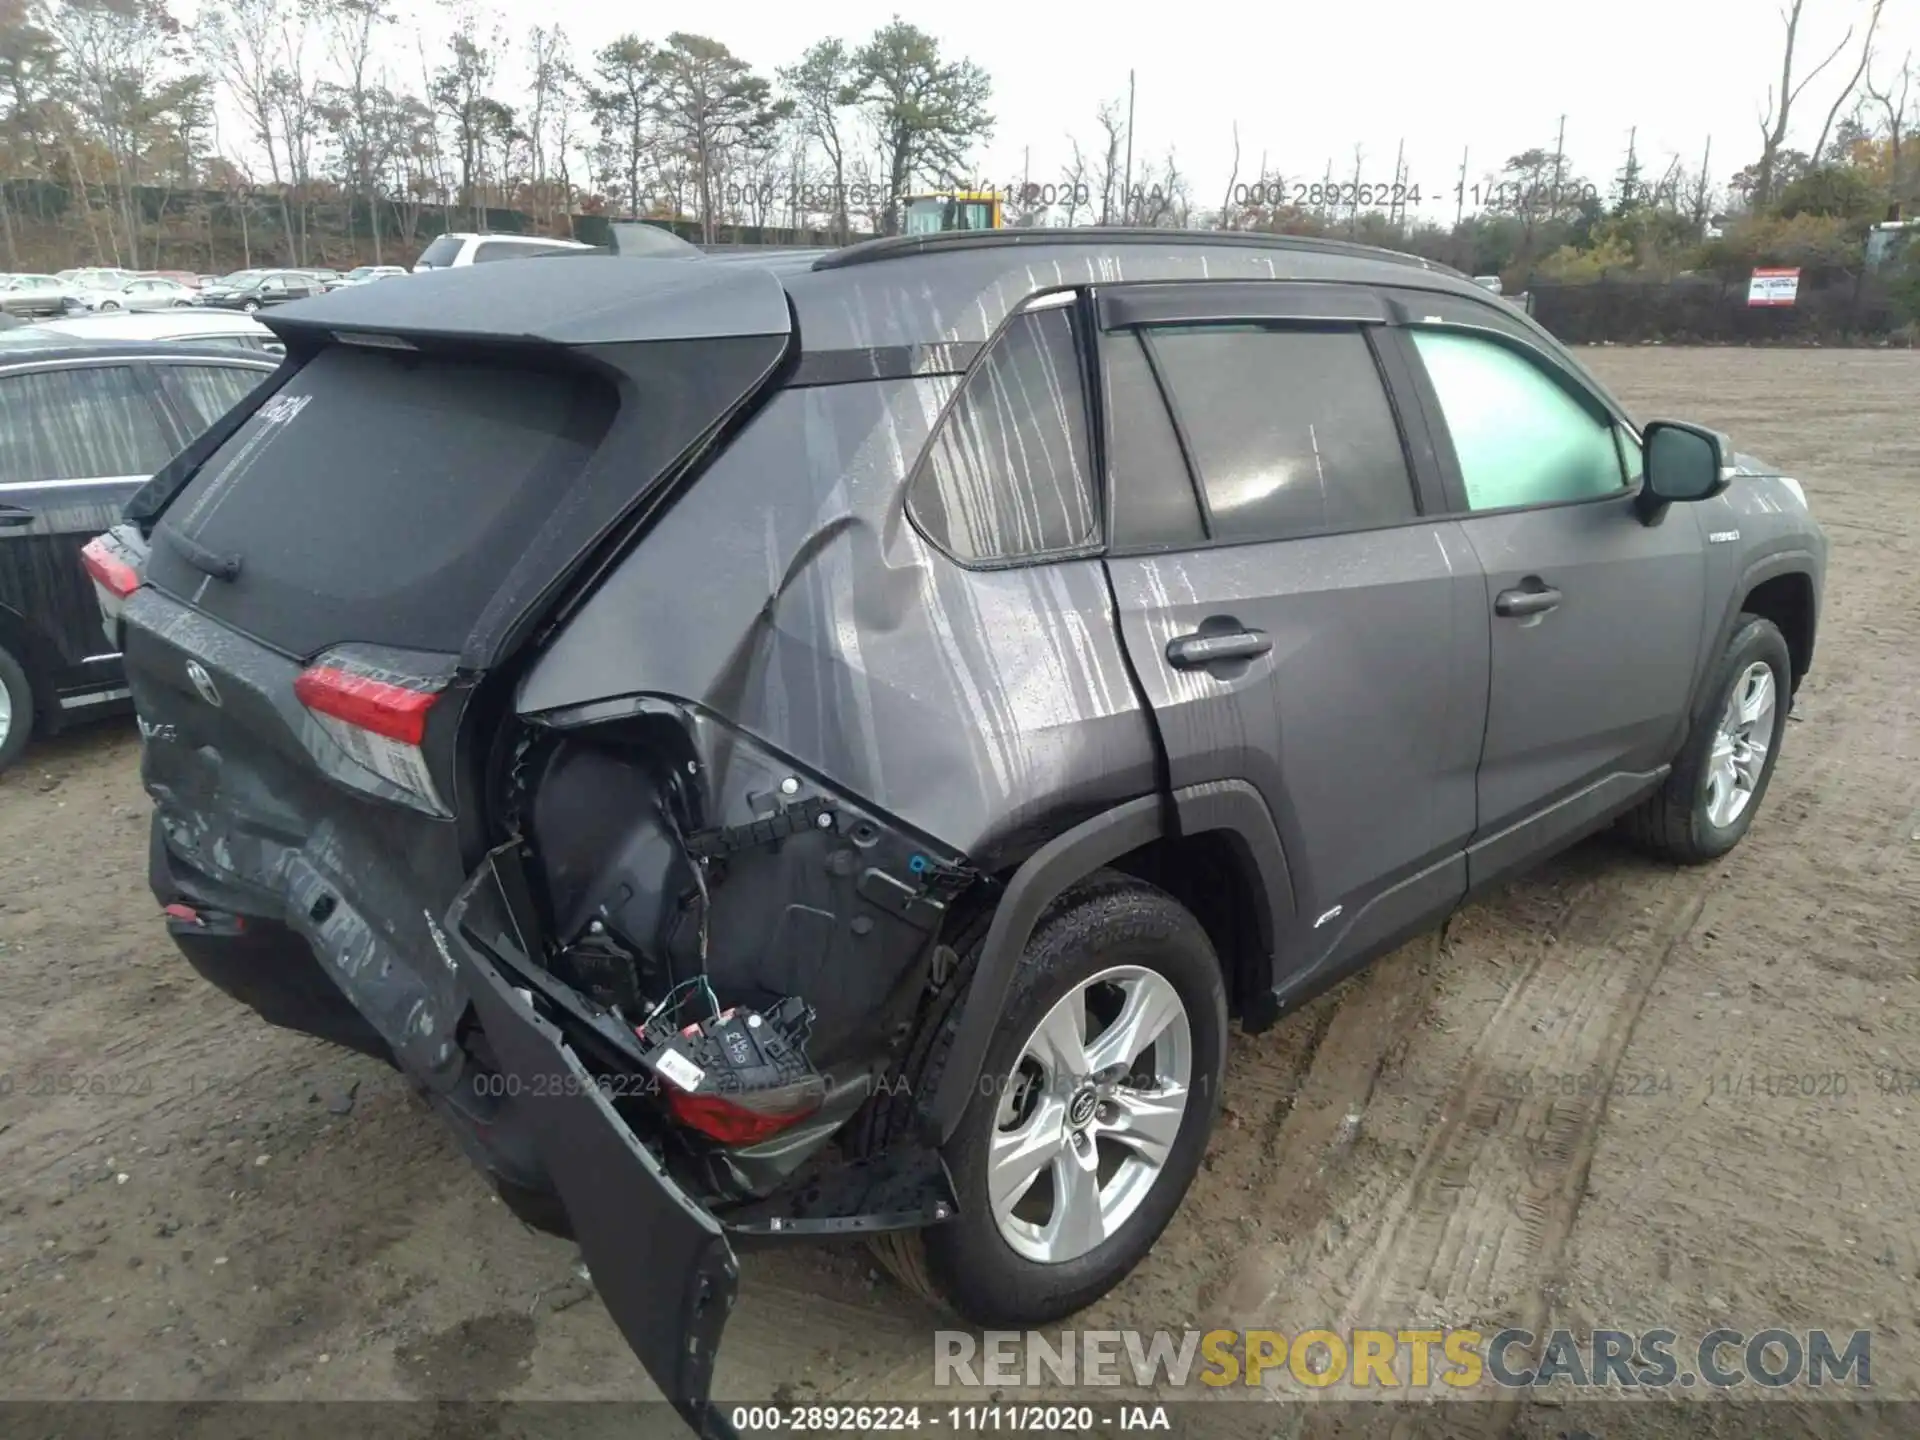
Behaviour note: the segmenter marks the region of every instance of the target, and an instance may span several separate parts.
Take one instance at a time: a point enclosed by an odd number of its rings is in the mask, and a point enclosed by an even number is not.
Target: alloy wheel
[[[1705,794],[1707,817],[1714,826],[1724,828],[1734,823],[1748,808],[1764,774],[1773,734],[1779,692],[1772,667],[1763,661],[1749,665],[1733,687],[1717,728],[1706,768]]]
[[[988,1157],[989,1203],[1000,1234],[1015,1252],[1038,1263],[1061,1264],[1083,1257],[1117,1232],[1137,1210],[1159,1178],[1180,1132],[1190,1098],[1193,1046],[1188,1015],[1179,994],[1164,976],[1139,966],[1107,968],[1078,984],[1046,1013],[1022,1047],[998,1113]]]

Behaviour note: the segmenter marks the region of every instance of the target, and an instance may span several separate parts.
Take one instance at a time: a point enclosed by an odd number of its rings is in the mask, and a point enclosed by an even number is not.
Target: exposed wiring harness
[[[647,1018],[649,1022],[669,1005],[680,991],[696,986],[704,993],[713,1020],[719,1020],[721,1008],[707,976],[711,899],[706,874],[706,859],[693,853],[688,845],[678,812],[684,800],[683,779],[678,771],[674,771],[668,788],[669,794],[661,805],[661,814],[693,876],[699,897],[697,952],[698,974],[674,984]]]

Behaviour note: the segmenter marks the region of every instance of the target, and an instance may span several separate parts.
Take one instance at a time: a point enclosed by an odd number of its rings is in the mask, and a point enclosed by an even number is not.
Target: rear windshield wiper
[[[241,569],[241,557],[237,554],[223,554],[216,552],[181,534],[169,526],[159,529],[158,535],[174,549],[194,568],[216,579],[230,582],[237,578]]]

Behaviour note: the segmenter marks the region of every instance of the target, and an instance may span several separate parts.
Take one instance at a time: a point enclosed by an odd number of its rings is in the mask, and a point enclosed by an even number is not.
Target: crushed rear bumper
[[[710,1399],[714,1360],[737,1290],[738,1262],[719,1222],[686,1193],[634,1133],[556,1026],[535,1011],[530,993],[508,975],[519,955],[492,865],[483,865],[449,911],[446,938],[508,1087],[525,1109],[541,1162],[564,1207],[597,1291],[621,1333],[655,1382],[693,1428],[705,1436],[732,1437],[734,1430]]]

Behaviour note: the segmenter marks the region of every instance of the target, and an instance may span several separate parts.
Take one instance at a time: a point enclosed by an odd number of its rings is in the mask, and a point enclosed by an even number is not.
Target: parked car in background
[[[205,278],[195,272],[174,270],[156,270],[144,273],[153,277],[171,280],[190,289],[197,291],[202,287]]]
[[[142,774],[155,806],[149,884],[187,961],[276,1022],[363,1048],[408,1072],[521,1214],[570,1227],[612,1317],[654,1379],[706,1435],[713,1361],[738,1284],[736,1246],[800,1232],[877,1235],[900,1278],[984,1328],[1048,1326],[1106,1293],[1149,1252],[1201,1166],[1228,1076],[1229,1015],[1256,1032],[1488,889],[1616,819],[1667,860],[1700,864],[1738,845],[1760,809],[1815,642],[1827,547],[1800,483],[1683,421],[1640,422],[1520,308],[1421,258],[1304,236],[1058,229],[897,236],[826,253],[604,263],[566,257],[317,300],[274,318],[298,359],[96,542],[147,743]]]
[[[326,268],[302,267],[298,273],[305,274],[319,281],[325,291],[337,288],[345,281],[342,273],[336,270]]]
[[[310,273],[297,270],[269,270],[255,273],[231,289],[223,287],[202,294],[202,304],[208,307],[252,313],[264,308],[325,293],[322,281]]]
[[[579,242],[541,237],[452,232],[439,236],[428,245],[411,269],[416,273],[533,256],[592,250],[594,247]]]
[[[0,573],[0,769],[16,759],[32,734],[56,732],[68,722],[114,709],[128,695],[117,649],[104,641],[98,600],[80,555],[89,538],[117,519],[124,504],[151,475],[277,368],[274,357],[238,349],[202,350],[168,345],[86,341],[57,331],[22,344],[20,329],[0,335]]]
[[[118,267],[78,267],[57,272],[56,278],[72,289],[112,289],[138,277],[138,272]]]
[[[60,315],[67,307],[68,297],[75,292],[55,275],[26,273],[13,275],[0,290],[0,313],[23,318]]]
[[[241,348],[274,355],[284,354],[284,345],[268,328],[244,314],[196,307],[149,314],[129,313],[76,315],[38,321],[0,336],[0,345],[46,344],[48,336],[67,340],[168,342],[185,345]]]
[[[78,306],[87,310],[109,313],[117,311],[140,312],[194,307],[201,303],[200,292],[171,279],[158,276],[138,276],[112,288],[87,288],[79,290],[72,298]]]
[[[358,285],[389,278],[403,277],[410,273],[405,267],[396,265],[364,265],[351,269],[343,278],[343,285]]]

